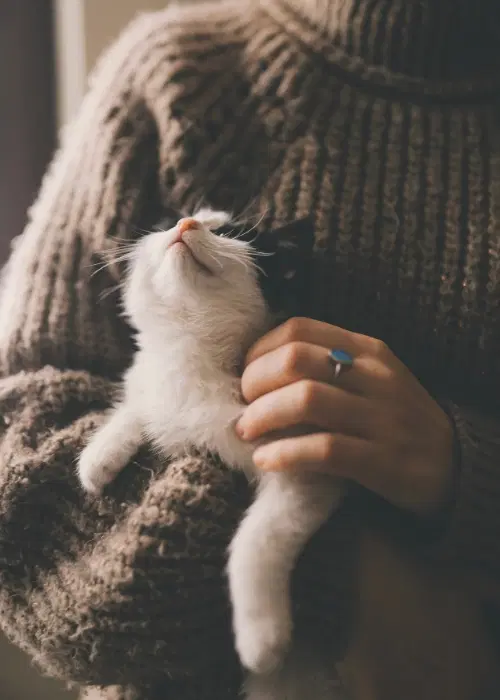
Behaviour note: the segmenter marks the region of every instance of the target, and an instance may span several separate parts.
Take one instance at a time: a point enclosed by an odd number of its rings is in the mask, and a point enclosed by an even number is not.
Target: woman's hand
[[[447,502],[452,484],[453,458],[453,431],[449,418],[410,372],[381,341],[307,318],[293,318],[261,338],[248,353],[241,389],[248,405],[236,428],[243,440],[253,441],[264,437],[272,441],[255,449],[254,458],[256,466],[263,470],[311,470],[353,480],[398,506],[422,514],[434,514]],[[336,379],[328,354],[333,348],[347,351],[354,359],[354,364]],[[272,440],[273,432],[306,427],[307,434]]]

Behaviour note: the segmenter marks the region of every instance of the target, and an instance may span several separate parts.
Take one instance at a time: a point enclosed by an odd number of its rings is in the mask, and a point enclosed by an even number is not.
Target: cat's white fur
[[[230,546],[228,569],[236,647],[243,665],[250,671],[246,694],[253,700],[317,700],[332,699],[331,691],[319,690],[311,697],[312,686],[328,676],[328,670],[310,655],[289,651],[292,635],[289,582],[292,570],[305,544],[338,504],[340,492],[339,485],[325,478],[292,476],[280,473],[257,475],[252,460],[254,446],[239,440],[233,427],[244,409],[238,374],[245,350],[276,323],[263,298],[249,243],[216,235],[210,231],[230,221],[229,214],[202,209],[196,215],[197,226],[179,236],[179,226],[143,237],[133,249],[124,289],[124,306],[127,317],[137,332],[138,352],[124,378],[123,397],[83,451],[78,462],[78,474],[85,489],[96,494],[118,474],[145,440],[149,440],[166,458],[182,454],[192,446],[199,451],[217,453],[227,465],[242,470],[256,482],[256,496],[241,523]]]

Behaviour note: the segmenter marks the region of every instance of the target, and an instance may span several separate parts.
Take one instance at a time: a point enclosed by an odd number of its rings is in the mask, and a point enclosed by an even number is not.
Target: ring
[[[339,379],[338,378],[343,370],[352,367],[354,360],[352,356],[347,352],[343,350],[339,349],[331,349],[328,356],[330,362],[334,367],[334,373],[335,379]]]

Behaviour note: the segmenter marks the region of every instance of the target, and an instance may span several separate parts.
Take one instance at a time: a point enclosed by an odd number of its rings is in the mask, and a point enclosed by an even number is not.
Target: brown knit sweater
[[[0,621],[10,638],[25,648],[45,671],[79,683],[111,686],[108,698],[235,699],[240,676],[232,649],[224,570],[225,548],[250,496],[242,479],[217,465],[189,459],[165,467],[145,450],[98,502],[84,497],[73,473],[76,457],[100,413],[109,405],[113,384],[129,361],[133,347],[128,329],[117,312],[119,269],[98,270],[115,238],[130,239],[151,226],[169,205],[188,212],[201,203],[263,216],[262,228],[314,213],[319,263],[313,292],[315,317],[383,339],[455,417],[459,468],[455,501],[438,539],[435,535],[427,553],[469,571],[490,597],[492,627],[500,600],[500,137],[499,119],[500,2],[483,0],[238,0],[138,17],[101,62],[77,121],[67,132],[9,264],[0,305]],[[299,567],[295,597],[299,618],[310,629],[320,619],[333,640],[344,640],[355,542],[355,509],[347,506],[311,544]]]

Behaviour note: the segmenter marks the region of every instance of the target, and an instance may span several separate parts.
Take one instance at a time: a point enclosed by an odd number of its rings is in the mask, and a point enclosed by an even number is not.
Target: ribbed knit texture
[[[122,686],[107,690],[107,698],[235,699],[240,678],[232,647],[224,567],[226,547],[251,494],[242,478],[217,465],[189,459],[165,467],[145,451],[100,501],[86,500],[77,484],[73,466],[87,436],[111,401],[113,384],[130,360],[133,347],[128,329],[118,313],[119,268],[99,269],[116,239],[131,239],[152,226],[168,205],[187,212],[202,203],[261,218],[262,229],[313,213],[319,263],[313,292],[315,317],[384,339],[438,399],[453,403],[461,465],[456,501],[443,537],[432,544],[429,555],[454,560],[491,581],[495,604],[500,600],[500,362],[500,146],[498,125],[500,6],[495,0],[264,0],[260,3],[237,1],[146,15],[136,20],[101,61],[78,119],[67,132],[8,267],[0,305],[0,464],[0,619],[4,630],[48,672],[84,684]],[[320,624],[340,646],[345,639],[356,548],[355,514],[346,506],[313,541],[297,571],[295,599],[305,630]]]

